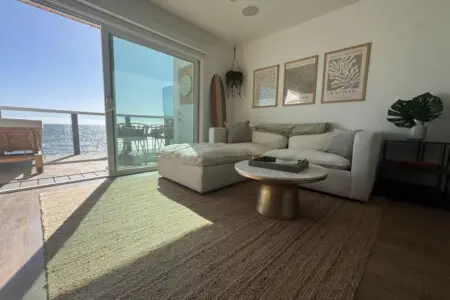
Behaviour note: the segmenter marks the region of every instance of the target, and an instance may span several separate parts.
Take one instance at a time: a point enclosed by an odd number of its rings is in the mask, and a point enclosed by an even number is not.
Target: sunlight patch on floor
[[[165,196],[157,188],[157,176],[120,177],[114,181],[101,196],[92,186],[67,189],[55,192],[41,194],[41,205],[46,253],[46,258],[49,286],[52,294],[58,294],[84,285],[88,282],[120,267],[131,263],[154,250],[171,243],[192,232],[212,224],[209,220],[205,219],[188,208]]]

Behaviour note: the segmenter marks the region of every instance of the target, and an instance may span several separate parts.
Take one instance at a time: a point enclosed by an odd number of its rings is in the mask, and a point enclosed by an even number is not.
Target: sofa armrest
[[[382,140],[382,134],[378,132],[364,131],[358,131],[355,136],[353,150],[353,154],[351,170],[351,198],[362,201],[367,202],[372,191],[375,180],[380,155]]]
[[[223,127],[213,127],[209,128],[209,143],[227,143],[227,128]]]

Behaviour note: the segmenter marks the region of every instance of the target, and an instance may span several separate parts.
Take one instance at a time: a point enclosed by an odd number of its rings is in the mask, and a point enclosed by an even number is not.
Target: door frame
[[[200,71],[200,65],[201,61],[195,56],[184,53],[161,45],[151,40],[136,34],[130,31],[126,31],[113,27],[103,25],[101,28],[102,52],[104,83],[104,93],[105,115],[107,139],[108,166],[109,176],[120,176],[155,171],[157,170],[157,166],[132,169],[117,170],[116,152],[115,145],[116,127],[114,89],[113,81],[114,77],[113,73],[114,67],[112,37],[117,37],[131,42],[166,54],[193,63],[193,69],[193,111],[194,125],[192,129],[194,138],[193,142],[198,142],[199,137],[200,85],[201,76]]]

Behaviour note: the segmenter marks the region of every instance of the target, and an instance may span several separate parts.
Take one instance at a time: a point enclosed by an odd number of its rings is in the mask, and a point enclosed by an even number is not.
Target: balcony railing
[[[77,155],[81,154],[80,141],[79,115],[92,116],[101,116],[105,117],[107,115],[105,113],[95,112],[82,111],[62,110],[50,109],[32,108],[26,107],[4,106],[0,106],[0,118],[2,118],[2,111],[14,111],[39,113],[43,113],[58,114],[70,116],[70,122],[72,130],[73,148],[73,154]],[[117,114],[116,117],[124,117],[126,125],[133,123],[133,119],[157,119],[164,123],[165,119],[173,118],[169,117],[150,115],[119,114]]]

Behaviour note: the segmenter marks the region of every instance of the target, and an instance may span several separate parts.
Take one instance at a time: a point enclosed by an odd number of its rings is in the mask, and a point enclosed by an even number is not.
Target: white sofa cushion
[[[307,150],[314,150],[326,152],[331,153],[351,159],[352,158],[353,150],[354,138],[357,131],[334,130],[336,131],[321,134],[293,136],[289,138],[289,142],[288,149]]]
[[[313,150],[324,151],[328,146],[330,142],[330,137],[329,133],[322,133],[324,134],[305,135],[293,136],[289,138],[289,146],[288,144],[289,149],[304,150]]]
[[[327,168],[345,170],[350,170],[351,166],[351,161],[346,158],[332,153],[328,153],[320,151],[314,150],[307,150],[285,149],[277,149],[266,152],[264,155],[275,157],[281,160],[294,160],[307,159],[310,163],[320,165]]]
[[[164,147],[160,152],[159,157],[176,161],[181,164],[200,166],[210,166],[236,162],[248,159],[255,155],[259,155],[274,148],[263,145],[252,143],[242,143],[232,144],[218,143],[214,144],[208,143],[197,143],[195,144],[175,144]]]
[[[336,130],[327,134],[328,144],[325,149],[326,152],[332,153],[351,159],[353,154],[353,150],[355,135],[357,131]]]
[[[286,148],[288,140],[285,136],[278,134],[267,132],[257,131],[253,131],[252,136],[252,142],[258,144],[267,146],[273,148],[277,148],[279,149]]]
[[[245,121],[243,122],[239,122],[233,123],[225,122],[225,125],[227,129],[227,142],[230,143],[242,143],[251,142],[252,136],[252,131],[250,127],[249,126],[249,121]]]

